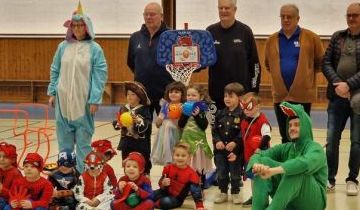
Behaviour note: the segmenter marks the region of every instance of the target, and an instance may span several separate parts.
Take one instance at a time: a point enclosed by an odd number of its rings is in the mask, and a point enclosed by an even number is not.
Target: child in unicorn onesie
[[[94,132],[94,115],[102,101],[102,96],[107,78],[107,66],[102,48],[94,40],[95,36],[90,18],[84,14],[80,2],[77,11],[73,14],[72,19],[65,22],[64,26],[68,28],[65,40],[59,44],[51,65],[50,78],[50,82],[47,93],[50,96],[49,103],[55,107],[55,113],[57,136],[59,151],[67,149],[75,150],[76,154],[77,170],[81,173],[84,168],[84,162],[85,157],[92,149],[90,145],[92,136]]]
[[[321,145],[313,140],[312,125],[310,117],[304,110],[303,105],[294,105],[287,102],[282,102],[280,106],[282,110],[288,117],[287,122],[289,142],[284,144],[277,145],[267,150],[262,150],[255,153],[251,158],[247,166],[247,173],[251,172],[255,174],[253,191],[253,197],[252,210],[303,210],[307,209],[316,210],[324,210],[326,207],[326,194],[327,174],[328,168],[325,154]],[[269,194],[273,198],[269,205]]]

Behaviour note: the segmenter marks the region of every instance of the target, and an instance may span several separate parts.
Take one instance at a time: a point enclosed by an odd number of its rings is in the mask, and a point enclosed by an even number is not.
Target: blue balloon
[[[187,101],[189,102],[185,102],[182,107],[182,111],[184,115],[188,116],[192,116],[191,115],[194,109],[194,106],[195,102],[193,102]]]

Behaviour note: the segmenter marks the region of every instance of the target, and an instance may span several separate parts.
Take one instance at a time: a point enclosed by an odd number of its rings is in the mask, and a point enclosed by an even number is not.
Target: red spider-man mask
[[[256,107],[257,103],[255,99],[253,98],[251,98],[246,104],[246,102],[242,100],[240,101],[240,105],[243,110],[251,111]]]

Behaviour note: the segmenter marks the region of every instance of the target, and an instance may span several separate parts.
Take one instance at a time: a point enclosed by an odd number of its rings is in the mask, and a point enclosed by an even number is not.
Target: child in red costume
[[[190,154],[191,154],[189,145],[186,143],[179,143],[174,147],[173,156],[173,163],[165,166],[162,173],[162,177],[160,178],[159,183],[160,189],[154,191],[154,199],[156,207],[162,209],[172,209],[180,207],[183,203],[186,197],[190,191],[195,203],[196,209],[199,210],[204,210],[202,192],[200,185],[200,178],[194,169],[193,169],[188,165],[190,158]]]
[[[9,196],[17,194],[20,188],[24,188],[27,193],[28,198],[17,199],[9,198],[10,204],[4,208],[6,209],[16,208],[25,209],[33,209],[38,210],[47,209],[52,198],[53,192],[53,187],[51,183],[46,179],[40,176],[40,174],[43,169],[44,165],[43,158],[39,154],[35,153],[28,153],[26,157],[23,162],[23,165],[25,177],[21,177],[16,179],[13,183],[9,192]]]
[[[124,169],[125,175],[119,179],[117,193],[118,195],[111,205],[111,209],[116,210],[128,210],[132,209],[137,210],[150,210],[154,208],[154,204],[152,200],[151,200],[153,192],[151,186],[151,181],[144,174],[145,164],[145,160],[141,153],[135,152],[131,152],[128,156],[124,161]]]
[[[16,148],[15,146],[11,144],[7,144],[6,142],[1,142],[3,143],[0,143],[0,193],[0,209],[4,209],[4,208],[8,203],[8,196],[4,196],[4,195],[8,195],[10,187],[11,187],[14,180],[18,178],[22,177],[22,175],[18,169],[17,166],[17,157]]]
[[[271,137],[271,127],[264,113],[260,112],[260,100],[259,96],[252,92],[243,95],[240,101],[240,105],[246,117],[246,118],[242,120],[240,124],[241,130],[242,135],[244,143],[244,162],[245,168],[251,156],[258,150],[264,150],[269,148]],[[248,207],[252,205],[252,196],[248,200],[243,203],[243,207]]]
[[[80,177],[78,183],[75,187],[74,191],[76,200],[80,201],[76,209],[106,210],[110,209],[110,202],[113,200],[112,187],[107,174],[103,170],[103,166],[105,162],[102,154],[97,152],[91,151],[86,157],[84,161],[85,163],[85,170]]]
[[[117,187],[117,179],[114,170],[107,162],[113,158],[113,156],[117,154],[115,150],[112,147],[112,145],[110,141],[108,140],[98,140],[93,142],[92,142],[91,146],[95,152],[98,152],[104,155],[105,161],[105,163],[103,167],[103,171],[107,174],[110,181],[114,189]]]

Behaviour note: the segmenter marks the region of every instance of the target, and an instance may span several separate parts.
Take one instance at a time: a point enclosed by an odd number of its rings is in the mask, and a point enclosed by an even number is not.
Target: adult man
[[[335,178],[338,170],[339,154],[339,146],[342,132],[349,117],[351,121],[350,136],[351,143],[350,156],[348,164],[350,171],[346,179],[347,187],[347,195],[357,195],[359,191],[357,177],[359,173],[360,161],[360,115],[351,109],[349,98],[355,91],[359,90],[360,84],[360,48],[357,46],[360,46],[360,3],[354,3],[349,5],[346,16],[347,20],[348,28],[334,33],[331,39],[324,58],[323,72],[328,81],[327,96],[329,100],[328,109],[328,122],[326,154],[329,167],[328,176],[328,191],[335,191]]]
[[[160,110],[159,100],[163,97],[166,85],[172,82],[173,80],[170,74],[166,71],[165,67],[159,66],[156,62],[156,51],[158,44],[160,34],[168,29],[163,21],[163,9],[158,3],[152,2],[145,6],[143,15],[145,23],[142,26],[140,30],[132,34],[129,41],[127,64],[133,72],[135,77],[134,80],[142,83],[145,87],[151,101],[150,110],[152,114],[155,109],[158,114]]]
[[[248,26],[236,20],[235,15],[237,9],[236,4],[237,0],[218,0],[218,7],[220,22],[210,25],[207,29],[213,36],[217,54],[217,61],[214,65],[209,67],[209,80],[208,82],[210,98],[215,101],[218,110],[225,108],[224,100],[224,87],[228,84],[234,82],[238,82],[244,87],[246,92],[252,91],[255,92],[259,92],[260,74],[260,66],[255,42],[252,31]]]
[[[252,210],[286,210],[284,209],[299,210],[309,209],[314,210],[324,210],[326,206],[326,187],[327,167],[326,158],[322,146],[318,143],[313,141],[312,125],[310,117],[304,110],[303,105],[296,105],[285,102],[281,102],[280,107],[287,116],[288,134],[291,141],[285,144],[280,144],[266,150],[262,150],[254,154],[251,158],[247,167],[247,173],[254,173],[253,200]],[[269,206],[269,194],[273,198]]]
[[[306,112],[310,115],[311,104],[316,98],[316,73],[321,71],[321,63],[324,52],[322,44],[318,35],[306,29],[299,27],[298,23],[300,18],[299,14],[299,10],[297,6],[293,4],[287,4],[282,6],[280,11],[281,25],[281,30],[271,35],[266,42],[265,55],[265,61],[266,69],[270,72],[272,79],[272,89],[274,108],[279,128],[283,143],[288,142],[286,126],[286,117],[280,109],[279,104],[283,101],[287,101],[296,104],[302,104]]]

